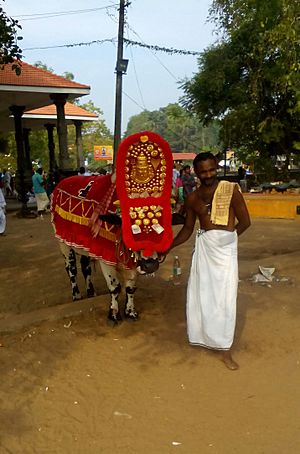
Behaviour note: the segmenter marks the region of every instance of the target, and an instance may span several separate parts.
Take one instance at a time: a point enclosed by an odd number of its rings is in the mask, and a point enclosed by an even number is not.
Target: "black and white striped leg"
[[[65,265],[67,273],[71,282],[72,296],[73,301],[75,301],[81,299],[81,295],[77,284],[77,275],[76,256],[74,250],[70,248],[69,251],[68,255],[64,255],[65,259]]]
[[[111,297],[111,302],[109,311],[108,315],[108,319],[113,321],[116,323],[121,320],[119,308],[119,303],[118,299],[121,292],[121,285],[119,281],[115,267],[107,264],[101,261],[100,260],[100,265],[102,272],[107,284]]]
[[[136,280],[137,276],[136,274],[136,270],[125,270],[124,273],[124,279],[126,292],[125,313],[125,317],[130,319],[133,320],[137,320],[138,318],[138,314],[136,310],[135,311],[134,298],[134,294],[136,290]]]
[[[125,312],[125,317],[129,318],[130,319],[135,320],[138,318],[138,314],[134,306],[134,294],[136,290],[136,288],[135,286],[131,287],[130,286],[126,286],[126,293]]]
[[[95,290],[93,284],[91,280],[91,268],[90,261],[91,263],[90,257],[82,255],[80,259],[82,273],[84,277],[86,286],[87,297],[92,297],[96,296]]]

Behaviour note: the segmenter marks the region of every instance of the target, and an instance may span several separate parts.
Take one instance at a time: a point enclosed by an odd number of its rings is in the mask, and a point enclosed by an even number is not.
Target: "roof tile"
[[[172,153],[173,159],[174,161],[181,160],[191,160],[191,161],[196,157],[196,153],[191,153],[185,152],[187,153],[181,152],[174,152],[176,153]]]
[[[24,61],[20,62],[21,66],[21,73],[18,77],[12,69],[12,64],[6,64],[0,72],[0,85],[29,86],[43,87],[60,88],[76,88],[89,89],[89,86],[72,81],[45,70],[41,69],[29,64]]]
[[[71,103],[67,102],[66,101],[65,108],[65,115],[68,116],[78,116],[93,117],[98,118],[98,115],[94,113],[88,111],[81,107]],[[54,116],[57,114],[56,107],[54,104],[50,105],[35,109],[26,111],[25,113],[27,114],[36,115],[49,115]]]

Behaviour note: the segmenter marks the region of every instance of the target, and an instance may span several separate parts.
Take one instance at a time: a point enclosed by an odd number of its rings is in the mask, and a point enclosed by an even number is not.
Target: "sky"
[[[118,34],[118,10],[119,0],[53,0],[49,2],[37,0],[6,0],[3,6],[7,14],[19,20],[22,30],[18,33],[24,38],[20,42],[23,53],[23,60],[31,64],[40,61],[52,68],[56,74],[73,73],[75,81],[91,86],[91,94],[80,99],[82,103],[91,100],[103,111],[103,118],[112,132],[114,127],[115,91],[115,70],[117,55],[117,43],[108,43],[46,49],[35,49],[40,47],[57,46],[116,38]],[[132,0],[127,10],[124,38],[162,47],[198,51],[202,51],[216,41],[213,24],[207,21],[209,8],[213,0]],[[123,58],[129,59],[127,73],[123,78],[122,117],[122,131],[126,130],[127,123],[130,117],[146,110],[152,111],[178,101],[183,94],[179,87],[179,81],[191,77],[198,69],[196,56],[172,55],[161,52],[156,52],[140,47],[124,46]],[[60,13],[67,12],[63,15],[41,16],[46,13]],[[93,11],[79,13],[78,10],[94,9]]]

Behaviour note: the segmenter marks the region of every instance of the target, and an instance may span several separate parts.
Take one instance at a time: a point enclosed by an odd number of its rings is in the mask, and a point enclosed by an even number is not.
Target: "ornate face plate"
[[[149,254],[155,250],[163,251],[168,248],[172,239],[170,197],[171,199],[172,171],[173,165],[172,154],[168,143],[159,135],[149,131],[145,131],[128,137],[121,142],[118,152],[116,169],[117,173],[116,185],[121,207],[122,219],[122,231],[125,244],[133,250],[143,250]]]
[[[158,144],[150,140],[147,135],[142,135],[137,142],[129,146],[126,156],[125,165],[126,190],[130,198],[145,197],[149,196],[158,197],[160,196],[164,188],[166,175],[166,162],[163,150]]]

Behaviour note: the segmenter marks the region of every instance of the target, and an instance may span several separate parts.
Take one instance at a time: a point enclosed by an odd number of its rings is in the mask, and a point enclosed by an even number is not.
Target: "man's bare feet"
[[[239,366],[233,359],[231,355],[231,353],[229,349],[228,351],[224,351],[222,355],[222,360],[228,369],[232,370],[236,370],[240,367]]]

